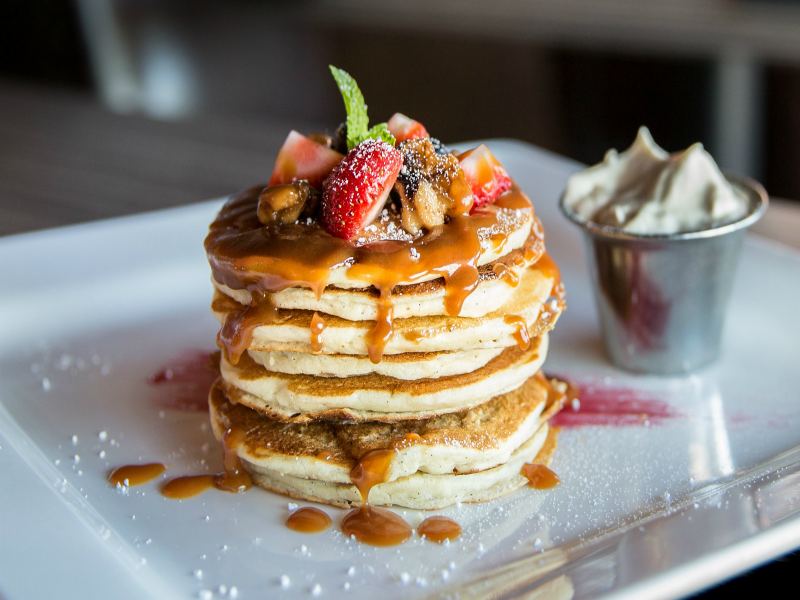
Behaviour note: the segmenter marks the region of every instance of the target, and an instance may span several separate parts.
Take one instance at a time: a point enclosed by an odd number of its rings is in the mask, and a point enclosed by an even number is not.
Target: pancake
[[[556,276],[541,268],[537,265],[525,269],[510,297],[501,308],[478,318],[439,316],[402,318],[393,320],[394,333],[383,350],[384,355],[420,352],[460,351],[466,348],[473,349],[504,348],[516,344],[522,323],[526,327],[530,338],[551,330],[564,307],[562,298],[550,298],[556,281]],[[314,312],[278,309],[273,321],[255,325],[248,348],[252,350],[266,351],[315,352],[311,342],[311,325]],[[325,327],[319,341],[318,353],[333,354],[369,355],[365,336],[376,324],[371,321],[353,321],[329,315],[323,315]],[[241,305],[217,291],[211,305],[213,314],[222,323],[243,310]]]
[[[479,267],[479,284],[464,300],[458,316],[469,317],[478,317],[498,309],[507,301],[524,269],[537,261],[544,252],[543,240],[535,235],[531,235],[523,248],[512,251],[497,260]],[[274,306],[283,309],[318,311],[350,320],[375,320],[378,315],[378,291],[372,287],[355,287],[343,288],[328,284],[319,298],[307,287],[293,286],[270,295],[270,300]],[[405,318],[417,316],[448,315],[445,282],[439,277],[413,284],[399,285],[392,290],[392,302],[395,318]],[[216,281],[212,277],[212,282],[219,291],[243,305],[250,305],[253,297],[248,289],[234,289]]]
[[[545,381],[538,375],[530,379],[521,387],[470,410],[427,419],[386,424],[378,423],[345,424],[340,422],[320,422],[288,425],[269,418],[241,405],[228,402],[220,379],[212,388],[209,400],[212,426],[218,439],[228,427],[246,432],[244,440],[237,450],[239,457],[256,482],[265,487],[295,497],[343,506],[360,504],[360,497],[349,476],[358,459],[371,450],[387,448],[396,440],[406,440],[409,434],[419,435],[417,441],[397,447],[384,482],[373,487],[369,497],[370,504],[407,506],[411,508],[438,508],[459,501],[480,501],[496,497],[519,487],[527,481],[519,475],[522,464],[535,460],[544,447],[548,456],[540,457],[546,461],[554,448],[553,435],[547,448],[548,430],[545,422],[561,408],[561,396],[550,394]]]
[[[350,377],[372,373],[409,381],[437,378],[471,372],[483,366],[504,350],[500,348],[454,352],[416,352],[383,356],[381,362],[374,364],[367,356],[312,354],[308,353],[279,351],[269,352],[250,350],[248,352],[253,361],[273,372],[292,374],[314,375],[318,377]]]
[[[437,378],[416,380],[412,386],[407,381],[376,374],[347,377],[322,378],[311,375],[297,375],[271,372],[255,362],[245,353],[234,367],[223,354],[220,365],[221,374],[234,400],[280,421],[305,422],[315,419],[325,419],[393,421],[407,419],[423,419],[436,415],[464,410],[516,389],[539,370],[546,357],[549,339],[546,334],[531,341],[530,347],[523,351],[517,345],[507,348],[482,367],[468,373]]]
[[[542,240],[541,228],[536,221],[530,201],[516,185],[495,201],[469,217],[454,217],[444,224],[414,236],[403,230],[400,213],[390,206],[352,242],[332,237],[312,221],[284,225],[278,230],[264,227],[257,217],[258,198],[263,186],[254,186],[230,198],[219,212],[204,243],[214,280],[232,289],[247,290],[255,283],[257,289],[279,291],[272,288],[276,277],[293,285],[324,289],[328,285],[344,288],[361,288],[376,284],[374,279],[393,274],[391,288],[440,278],[443,255],[458,264],[486,265],[524,246],[532,232]]]

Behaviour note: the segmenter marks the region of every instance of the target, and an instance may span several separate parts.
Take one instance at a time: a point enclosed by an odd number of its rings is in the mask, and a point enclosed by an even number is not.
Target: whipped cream
[[[670,234],[708,229],[743,218],[748,213],[748,202],[746,196],[727,181],[710,155],[697,143],[682,152],[669,154],[655,143],[648,129],[644,126],[639,129],[635,142],[621,154],[612,148],[606,153],[603,162],[575,174],[569,179],[563,202],[575,213],[588,221],[638,234]]]

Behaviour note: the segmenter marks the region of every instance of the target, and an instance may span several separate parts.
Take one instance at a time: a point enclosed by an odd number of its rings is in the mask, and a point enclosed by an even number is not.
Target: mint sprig
[[[384,141],[392,145],[395,145],[395,138],[389,131],[386,123],[377,124],[368,129],[368,122],[367,107],[363,95],[354,79],[346,72],[329,64],[330,69],[344,100],[347,116],[346,122],[347,132],[346,138],[348,151],[367,139],[375,139]]]

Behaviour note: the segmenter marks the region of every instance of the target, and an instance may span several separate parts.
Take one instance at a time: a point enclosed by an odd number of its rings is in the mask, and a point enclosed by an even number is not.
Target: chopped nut
[[[260,222],[265,225],[282,225],[296,222],[300,218],[314,217],[319,200],[319,193],[315,190],[305,181],[296,181],[289,184],[280,184],[267,187],[260,194],[258,206],[258,217]]]
[[[405,229],[414,235],[423,227],[430,229],[445,222],[446,218],[461,214],[469,214],[473,201],[472,194],[456,157],[450,154],[439,154],[435,145],[427,137],[401,143],[399,147],[404,159],[404,164],[397,181],[395,188],[402,201],[402,222]]]

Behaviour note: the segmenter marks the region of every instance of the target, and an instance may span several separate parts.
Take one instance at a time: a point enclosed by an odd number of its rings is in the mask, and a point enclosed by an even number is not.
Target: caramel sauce
[[[320,460],[327,461],[333,458],[333,454],[325,450],[322,450],[316,454],[316,458]]]
[[[358,541],[375,546],[393,546],[401,543],[411,536],[412,528],[399,516],[388,510],[372,507],[368,503],[368,498],[371,488],[386,481],[395,450],[390,448],[371,450],[361,457],[351,471],[350,478],[360,493],[362,501],[361,506],[347,514],[342,522],[341,529],[346,536],[352,536]]]
[[[290,529],[303,533],[319,533],[329,528],[332,522],[330,517],[323,511],[313,507],[304,507],[296,510],[289,516],[286,522],[286,526]]]
[[[369,451],[359,459],[351,471],[350,478],[352,482],[358,490],[362,499],[362,504],[367,504],[370,490],[376,485],[385,482],[387,479],[390,466],[395,453],[393,448],[379,449]]]
[[[210,488],[215,487],[216,475],[196,475],[192,476],[184,476],[171,479],[162,486],[161,491],[162,495],[170,499],[182,500],[196,496]]]
[[[508,240],[508,236],[502,233],[498,233],[491,236],[491,241],[493,245],[493,249],[498,253],[502,251],[506,244]]]
[[[223,463],[224,471],[216,475],[199,475],[178,477],[167,482],[161,489],[162,495],[168,498],[181,500],[195,496],[212,487],[232,493],[242,493],[252,486],[252,479],[242,465],[238,455],[238,447],[244,442],[246,435],[244,431],[236,429],[229,429],[222,435]]]
[[[546,251],[533,265],[533,268],[538,269],[544,276],[553,280],[553,290],[551,295],[556,296],[559,300],[563,300],[564,296],[564,291],[559,268]]]
[[[557,382],[565,385],[566,387],[564,391],[557,389],[540,369],[534,376],[540,384],[544,386],[548,392],[548,397],[546,403],[546,407],[554,406],[554,412],[558,412],[568,403],[578,397],[578,388],[571,384],[556,380]]]
[[[512,335],[517,342],[520,349],[524,351],[528,350],[530,346],[531,340],[526,322],[524,318],[516,315],[506,315],[504,318],[505,323],[516,326],[517,330]]]
[[[405,333],[404,336],[405,339],[414,343],[418,343],[422,339],[432,337],[430,330],[421,329],[423,330],[412,330]]]
[[[218,335],[218,342],[219,346],[226,349],[227,355],[232,364],[237,364],[241,355],[249,346],[252,340],[252,333],[256,326],[275,322],[277,318],[277,310],[268,294],[261,294],[259,300],[254,299],[250,306],[235,310],[228,313]]]
[[[115,486],[118,484],[128,486],[135,486],[144,484],[157,478],[166,471],[165,465],[158,463],[149,463],[147,464],[122,466],[115,469],[109,474],[108,481]]]
[[[427,539],[438,543],[442,543],[446,540],[452,541],[460,536],[462,532],[461,526],[451,518],[443,516],[434,516],[426,519],[418,526],[418,532],[420,536],[424,536]]]
[[[246,435],[244,431],[236,429],[228,429],[222,436],[223,461],[224,471],[222,474],[218,475],[215,481],[215,485],[218,489],[235,493],[240,493],[245,491],[252,486],[252,480],[249,474],[243,467],[238,455],[238,447],[245,441]]]
[[[322,339],[322,334],[326,326],[324,319],[316,312],[315,312],[312,318],[310,329],[310,343],[313,351],[317,352],[321,351],[323,346]]]
[[[518,286],[520,279],[519,275],[511,268],[507,265],[502,263],[496,263],[493,268],[494,273],[498,275],[501,281],[503,281],[510,286],[515,288]]]
[[[537,489],[550,489],[556,487],[560,482],[559,477],[551,470],[543,464],[525,463],[521,470],[521,474],[528,479],[528,486]]]
[[[351,537],[360,542],[375,546],[392,546],[400,544],[410,537],[412,533],[412,529],[401,517],[390,511],[365,505],[352,511],[345,516],[341,524],[342,531],[346,536]]]
[[[248,289],[253,299],[252,306],[228,315],[218,338],[234,365],[251,340],[253,328],[276,316],[269,295],[291,287],[309,287],[319,299],[334,268],[346,268],[348,277],[372,286],[379,292],[378,317],[366,340],[372,362],[380,361],[385,346],[393,334],[393,289],[401,283],[415,283],[433,275],[445,280],[445,305],[449,315],[458,316],[466,298],[477,287],[479,280],[477,264],[482,253],[481,236],[499,241],[504,224],[522,216],[517,211],[533,211],[529,199],[515,186],[496,200],[494,204],[477,211],[472,216],[455,215],[448,222],[407,240],[384,239],[357,244],[331,236],[317,224],[297,223],[263,227],[257,216],[258,196],[264,186],[255,186],[231,198],[217,216],[204,243],[214,279],[235,290]]]

